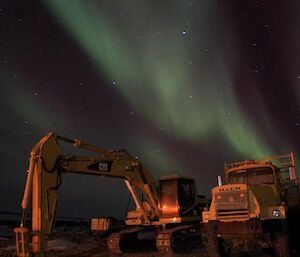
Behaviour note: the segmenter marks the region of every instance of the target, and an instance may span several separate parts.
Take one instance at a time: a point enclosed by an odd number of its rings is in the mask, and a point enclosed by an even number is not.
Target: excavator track
[[[202,244],[200,229],[200,225],[192,224],[190,225],[185,225],[179,226],[164,230],[158,233],[156,241],[156,247],[160,253],[179,253],[190,250],[195,248],[199,248]]]
[[[124,253],[135,252],[138,250],[137,247],[143,245],[141,242],[145,243],[146,242],[150,243],[155,241],[155,239],[156,233],[154,228],[148,227],[150,228],[140,227],[135,227],[137,228],[132,228],[123,230],[117,233],[114,233],[109,236],[107,241],[107,245],[110,252],[114,254],[120,254]]]
[[[114,233],[110,235],[107,241],[107,246],[109,250],[111,253],[120,254],[122,253],[119,242],[120,242],[120,237],[121,237],[120,233]]]
[[[179,253],[190,250],[194,248],[200,247],[202,244],[200,229],[200,226],[195,224],[188,225],[184,225],[175,227],[162,231],[157,235],[156,244],[157,248],[160,253]]]

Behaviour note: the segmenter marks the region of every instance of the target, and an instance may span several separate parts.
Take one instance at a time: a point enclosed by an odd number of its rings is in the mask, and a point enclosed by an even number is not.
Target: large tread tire
[[[206,247],[207,253],[209,257],[222,257],[220,253],[219,246],[219,244],[218,239],[216,234],[212,232],[208,232],[210,233],[207,233],[207,238]]]
[[[229,257],[231,254],[231,244],[230,247],[226,247],[226,241],[222,237],[218,237],[217,234],[217,224],[212,222],[213,223],[208,223],[203,226],[202,229],[202,240],[204,244],[206,249],[206,253],[208,257]]]
[[[299,219],[300,215],[300,206],[295,206],[297,207],[290,208],[288,212],[288,222],[289,240],[290,246],[293,252],[293,255],[296,256],[300,256],[300,248],[299,239],[300,223]]]
[[[276,233],[275,236],[274,242],[274,246],[275,256],[278,257],[291,257],[289,245],[288,239],[288,235],[283,233]]]
[[[224,239],[218,237],[212,233],[213,234],[208,235],[207,238],[207,253],[209,257],[230,257],[231,255],[231,248],[226,249],[224,243],[225,245],[225,243]]]

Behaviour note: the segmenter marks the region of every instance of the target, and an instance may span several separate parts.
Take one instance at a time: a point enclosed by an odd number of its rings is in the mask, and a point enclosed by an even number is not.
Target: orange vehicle
[[[20,227],[15,228],[17,256],[27,256],[31,253],[36,256],[42,255],[46,248],[48,238],[51,233],[54,224],[57,201],[57,194],[64,173],[73,173],[100,176],[116,177],[124,180],[137,208],[128,212],[125,222],[127,227],[119,232],[111,234],[108,240],[108,249],[114,253],[131,252],[131,245],[136,246],[139,238],[143,238],[146,233],[149,240],[156,240],[157,249],[161,252],[179,252],[187,247],[200,244],[200,227],[201,213],[207,200],[200,201],[197,196],[194,179],[176,176],[166,176],[156,182],[149,171],[139,160],[123,150],[117,151],[111,151],[84,143],[79,140],[73,140],[50,133],[39,141],[32,150],[30,154],[30,162],[22,204],[23,214]],[[94,154],[89,156],[66,155],[62,153],[59,142],[69,143],[78,148],[82,148]],[[26,212],[32,198],[32,229],[26,228]]]
[[[291,247],[296,247],[299,245],[297,236],[299,228],[299,209],[300,203],[299,190],[294,153],[286,155],[266,158],[262,160],[256,160],[230,163],[225,165],[225,184],[216,187],[212,189],[212,202],[209,210],[203,211],[203,226],[206,236],[207,249],[210,257],[229,256],[232,251],[250,251],[259,247],[265,249],[271,249],[279,257],[289,257],[291,253]]]

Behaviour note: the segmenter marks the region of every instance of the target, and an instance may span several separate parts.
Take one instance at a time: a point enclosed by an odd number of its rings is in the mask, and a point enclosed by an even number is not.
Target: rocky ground
[[[48,243],[48,247],[46,256],[49,257],[115,257],[118,255],[112,255],[107,251],[105,240],[95,240],[95,238],[90,232],[88,224],[79,222],[74,223],[61,223],[55,230]],[[15,241],[13,231],[15,224],[6,225],[0,224],[0,257],[11,257],[15,256]],[[178,256],[187,257],[207,257],[204,249],[197,249],[190,253],[166,255],[167,254],[159,254],[153,249],[145,249],[143,252],[126,254],[122,254],[122,256],[129,257],[180,257]],[[243,256],[254,257],[270,257],[270,255],[263,254],[258,252],[254,254],[243,254]],[[233,255],[233,257],[238,257],[238,255]]]
[[[56,228],[48,243],[47,257],[109,257],[117,256],[109,253],[106,247],[105,240],[95,240],[95,237],[90,233],[89,228],[86,224],[81,224],[77,223],[76,225],[70,225],[60,226]],[[15,241],[13,231],[14,226],[12,224],[8,225],[0,225],[0,231],[2,232],[0,235],[0,257],[11,257],[15,256]],[[138,253],[122,254],[122,256],[145,257],[162,257],[167,255],[157,253],[154,248],[150,249],[146,249],[142,252]],[[192,251],[194,252],[183,254],[176,254],[171,256],[197,257],[203,255],[203,251],[199,250]]]

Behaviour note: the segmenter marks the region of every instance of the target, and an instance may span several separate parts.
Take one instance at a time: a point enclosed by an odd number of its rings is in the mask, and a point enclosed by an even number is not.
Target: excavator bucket
[[[57,191],[60,181],[60,176],[57,169],[57,165],[61,154],[55,135],[51,133],[41,139],[32,150],[30,154],[30,162],[24,194],[22,202],[23,215],[22,217],[21,226],[15,229],[16,237],[17,256],[20,257],[29,256],[29,252],[36,254],[42,253],[46,245],[46,238],[51,232],[55,215],[57,200]],[[32,200],[32,229],[33,235],[31,236],[28,228],[26,228],[26,211],[29,207],[30,197]],[[29,240],[32,244],[29,250]]]
[[[60,182],[59,175],[56,166],[61,153],[55,138],[51,133],[46,140],[41,144],[36,161],[35,170],[33,177],[32,198],[32,231],[35,233],[32,237],[32,253],[39,253],[44,250],[46,242],[44,239],[51,233],[55,216],[57,201],[57,189]]]
[[[24,227],[18,227],[14,229],[14,231],[16,235],[16,255],[19,257],[26,257],[30,256],[29,247],[29,239],[30,231],[28,228]]]

